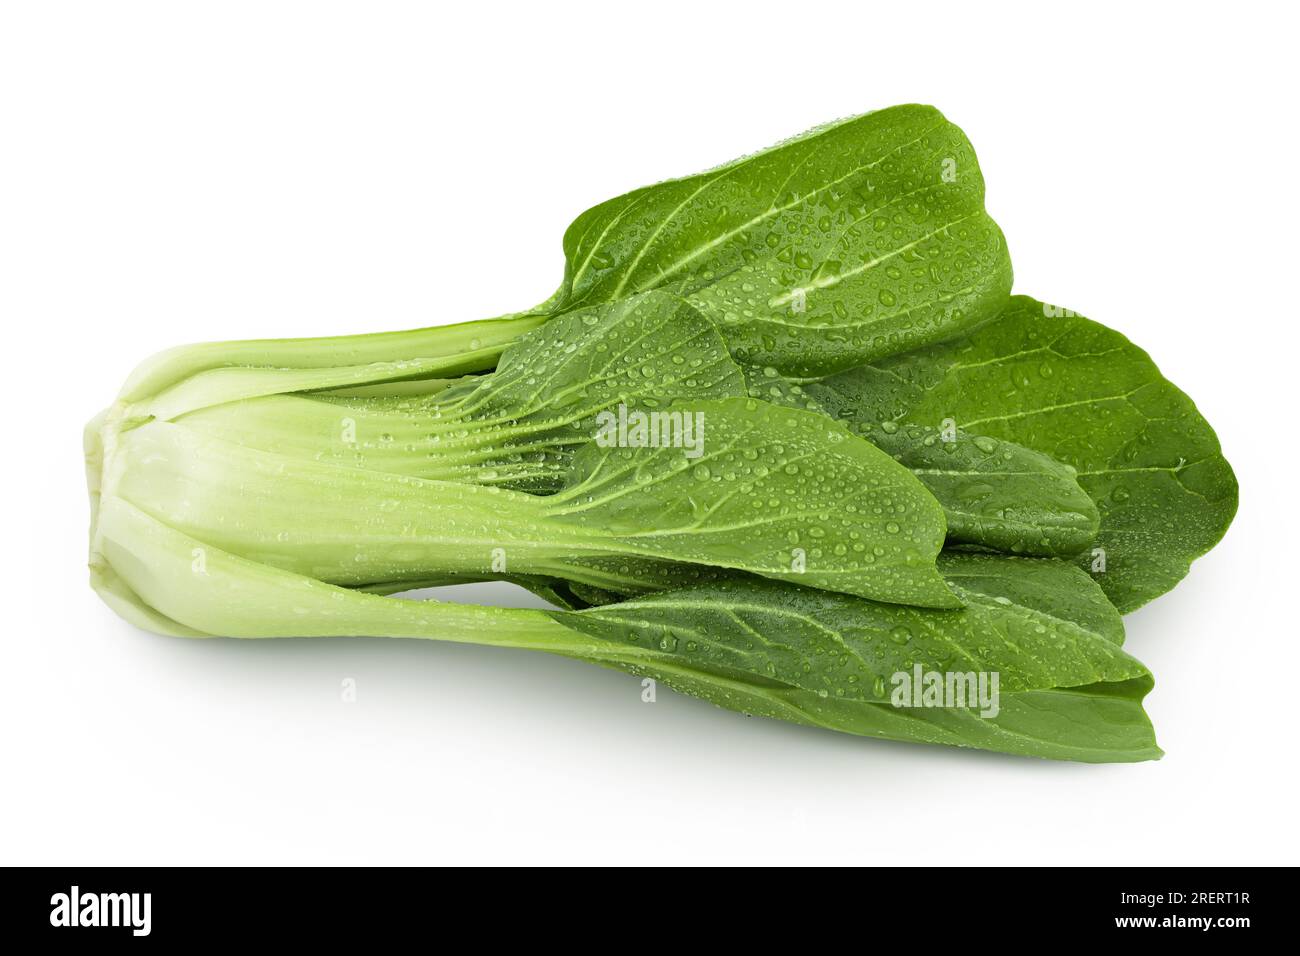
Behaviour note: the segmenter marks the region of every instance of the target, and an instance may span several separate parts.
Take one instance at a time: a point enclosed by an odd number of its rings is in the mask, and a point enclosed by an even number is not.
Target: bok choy
[[[1011,268],[1003,235],[984,209],[984,181],[967,137],[932,107],[902,106],[836,122],[705,173],[640,189],[588,209],[564,232],[564,280],[542,305],[509,316],[426,329],[338,337],[209,343],[170,350],[145,362],[85,432],[92,586],[125,619],[158,632],[188,637],[389,636],[491,644],[562,655],[630,673],[734,710],[852,734],[1080,761],[1137,761],[1161,755],[1142,703],[1154,680],[1124,648],[1121,615],[1166,591],[1222,536],[1236,509],[1237,483],[1207,422],[1136,346],[1099,324],[1011,293]],[[515,582],[551,600],[555,611],[479,607],[404,598],[401,592],[489,578]]]

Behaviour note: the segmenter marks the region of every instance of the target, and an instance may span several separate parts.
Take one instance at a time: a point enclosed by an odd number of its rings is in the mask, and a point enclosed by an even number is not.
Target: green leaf
[[[1080,485],[1073,468],[1029,448],[962,431],[911,425],[896,427],[889,423],[873,427],[861,422],[851,429],[889,454],[914,473],[944,506],[950,541],[973,544],[1013,554],[1065,557],[1077,554],[1093,542],[1099,530],[1099,509]]]
[[[394,386],[367,386],[364,395],[306,394],[267,396],[205,408],[179,418],[186,427],[249,447],[357,468],[502,487],[542,494],[558,490],[568,470],[573,449],[592,440],[600,413],[624,405],[645,411],[665,407],[673,400],[745,396],[743,377],[712,322],[682,299],[657,291],[628,299],[566,314],[527,334],[505,349],[496,371],[410,396],[399,382]],[[398,395],[382,394],[396,386]]]
[[[670,411],[697,416],[703,426],[703,452],[697,459],[684,456],[681,448],[606,448],[591,442],[575,454],[572,483],[545,501],[544,510],[551,521],[575,524],[591,535],[609,535],[629,544],[635,553],[736,569],[890,602],[949,608],[957,603],[935,570],[934,561],[944,539],[943,513],[931,495],[904,467],[824,416],[743,398],[675,404]]]
[[[797,376],[819,376],[952,335],[992,316],[1005,302],[1012,280],[1004,237],[983,209],[984,184],[972,147],[963,133],[932,107],[909,105],[878,111],[821,127],[774,147],[701,174],[639,189],[594,207],[577,218],[565,233],[566,276],[551,309],[555,312],[617,299],[656,287],[680,294],[718,321],[736,358]]]
[[[944,554],[940,568],[967,603],[963,609],[943,610],[882,604],[848,596],[737,577],[682,590],[652,594],[584,612],[580,620],[606,639],[673,651],[694,669],[726,675],[757,675],[827,697],[889,703],[891,675],[913,669],[1000,672],[1003,693],[1131,679],[1147,672],[1120,649],[1123,624],[1088,575],[1060,561],[992,555]]]
[[[1119,646],[1124,642],[1124,627],[1119,613],[1094,581],[1078,567],[1058,560],[1015,558],[1008,556],[946,552],[939,557],[939,569],[953,589],[971,605],[994,603],[1004,607],[1012,605],[1076,625],[1094,635]]]
[[[239,446],[172,422],[152,421],[113,431],[102,458],[101,498],[119,497],[179,530],[234,554],[337,584],[372,586],[457,574],[517,574],[564,578],[620,592],[658,589],[721,567],[884,599],[940,607],[960,604],[933,567],[944,533],[942,512],[920,483],[889,457],[824,417],[739,398],[670,407],[679,416],[690,415],[701,443],[698,459],[683,447],[603,448],[591,441],[574,456],[569,484],[554,496],[542,497],[500,489],[351,468]]]
[[[556,619],[607,642],[664,652],[672,661],[647,657],[616,665],[731,709],[869,736],[976,747],[1018,754],[1089,761],[1144,760],[1161,755],[1140,702],[1153,685],[1147,668],[1119,649],[1123,628],[1117,613],[1083,572],[1057,561],[985,555],[944,555],[940,568],[968,602],[965,609],[948,611],[881,605],[846,596],[738,579],[637,599],[576,614],[556,614]],[[981,715],[980,707],[896,707],[893,698],[899,674],[914,675],[918,666],[924,674],[999,674],[998,713]]]
[[[1098,505],[1101,526],[1095,543],[1080,558],[1115,605],[1126,614],[1170,589],[1187,573],[1192,560],[1208,551],[1223,536],[1237,509],[1237,482],[1213,431],[1188,397],[1162,376],[1147,354],[1119,333],[1087,319],[1026,297],[1017,297],[997,319],[961,337],[832,377],[824,385],[853,398],[853,414],[858,420],[935,426],[948,417],[970,432],[1028,446],[1076,469],[1080,484]]]
[[[168,420],[212,405],[267,395],[326,390],[363,394],[375,382],[421,391],[419,382],[490,370],[511,341],[568,311],[613,302],[655,289],[679,294],[721,325],[728,345],[738,358],[801,376],[819,376],[954,334],[993,315],[1007,299],[1012,274],[1002,234],[983,209],[983,181],[972,149],[964,134],[930,106],[898,106],[834,123],[705,173],[640,189],[587,210],[565,232],[566,269],[562,287],[544,303],[521,313],[450,326],[362,335],[199,343],[162,352],[135,369],[118,398],[133,414]]]
[[[523,334],[544,324],[550,315],[536,312],[431,328],[344,336],[214,342],[176,347],[153,356],[134,370],[118,397],[119,404],[133,407],[131,413],[169,420],[196,409],[247,398],[300,391],[453,376],[492,369],[506,346]]]
[[[250,637],[363,635],[426,638],[546,651],[643,675],[733,710],[862,735],[1082,761],[1132,761],[1161,756],[1140,701],[1153,683],[1144,666],[1120,650],[1113,636],[1119,622],[1102,620],[1100,598],[1094,596],[1092,616],[1073,622],[1077,591],[1092,587],[1086,576],[1057,562],[986,556],[944,557],[945,569],[973,600],[964,610],[943,611],[881,605],[779,583],[739,579],[579,613],[492,608],[399,599],[351,591],[230,554],[152,518],[119,497],[105,499],[92,552],[92,579],[100,589],[111,574],[136,624],[166,633]],[[888,683],[916,667],[954,674],[999,668],[997,714],[973,706],[893,707]],[[1026,572],[1035,576],[1028,588],[1015,583]],[[1024,591],[1021,605],[1005,597]]]
[[[1131,762],[1159,759],[1163,754],[1141,702],[1154,685],[1151,676],[1079,686],[1003,694],[998,715],[989,719],[970,709],[940,708],[899,709],[885,704],[838,699],[782,685],[699,673],[688,668],[657,661],[615,662],[568,654],[643,677],[732,711],[861,736],[898,741],[979,749],[1016,755],[1092,763]]]
[[[750,395],[777,404],[816,411],[829,415],[903,464],[927,487],[944,509],[949,543],[970,544],[1015,554],[1065,557],[1076,554],[1093,542],[1100,524],[1097,506],[1079,484],[1073,468],[1023,446],[971,434],[960,429],[871,421],[860,412],[871,400],[856,394],[864,376],[848,374],[804,386],[776,374],[775,370],[745,368]]]

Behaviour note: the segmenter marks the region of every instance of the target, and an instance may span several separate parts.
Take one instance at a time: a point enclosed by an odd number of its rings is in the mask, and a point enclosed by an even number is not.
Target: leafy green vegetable
[[[912,105],[882,110],[824,126],[767,150],[701,174],[640,189],[598,205],[579,216],[565,233],[566,277],[552,304],[556,311],[608,301],[657,287],[678,293],[718,321],[737,359],[798,376],[819,376],[952,335],[992,316],[1004,303],[1012,281],[1004,238],[983,207],[984,184],[972,147],[963,133],[932,107]]]
[[[1097,506],[1077,482],[1074,469],[1038,452],[1013,443],[974,435],[955,427],[937,427],[872,421],[862,415],[863,406],[870,406],[870,395],[864,400],[855,389],[865,381],[862,375],[839,375],[821,383],[801,385],[777,375],[774,369],[746,371],[749,394],[776,404],[822,412],[838,420],[900,462],[915,474],[944,508],[948,542],[977,545],[1008,553],[1064,557],[1076,554],[1093,542],[1100,526]]]
[[[853,429],[911,470],[944,506],[951,541],[978,545],[1007,553],[1063,557],[1076,554],[1093,542],[1099,530],[1099,509],[1079,484],[1074,469],[1032,449],[959,430],[887,423],[872,427],[860,422]]]
[[[1002,233],[983,209],[984,184],[972,147],[963,133],[932,107],[908,104],[826,125],[709,172],[636,190],[587,210],[564,233],[566,264],[562,285],[547,301],[526,312],[457,325],[366,335],[205,343],[168,350],[143,363],[128,380],[118,400],[162,419],[240,399],[313,390],[363,388],[373,383],[413,383],[490,370],[510,342],[561,314],[625,299],[655,289],[677,293],[718,323],[736,358],[800,376],[820,376],[952,335],[989,318],[1006,302],[1012,273]]]
[[[374,383],[443,378],[491,369],[506,346],[525,333],[542,325],[551,316],[539,312],[426,329],[346,336],[216,342],[179,347],[154,356],[135,370],[119,395],[118,404],[136,406],[136,413],[167,419],[216,404],[260,396]]]
[[[943,512],[915,478],[886,455],[822,416],[738,398],[670,406],[669,411],[700,418],[707,430],[700,457],[691,458],[679,447],[638,448],[604,447],[591,441],[575,454],[565,487],[547,498],[500,489],[339,466],[230,443],[170,421],[110,423],[101,494],[121,496],[162,521],[225,550],[334,583],[364,585],[488,571],[498,558],[514,573],[566,578],[625,592],[665,586],[662,576],[646,576],[646,560],[736,569],[896,602],[941,607],[959,604],[933,566],[944,537]]]
[[[565,277],[552,298],[527,312],[458,325],[375,335],[200,344],[149,359],[85,431],[92,585],[116,612],[145,628],[183,636],[383,635],[473,642],[546,651],[649,677],[732,710],[862,735],[1086,761],[1133,761],[1161,755],[1141,702],[1154,683],[1147,669],[1124,651],[1120,615],[1171,588],[1223,534],[1236,509],[1236,481],[1208,424],[1140,350],[1106,327],[1010,293],[1011,271],[1003,236],[983,208],[983,180],[967,137],[930,106],[902,106],[833,123],[708,172],[636,190],[587,210],[564,233]],[[472,607],[397,598],[403,592],[484,578],[514,581],[564,609],[552,612]]]
[[[526,335],[504,350],[497,371],[415,394],[394,393],[392,384],[367,386],[364,394],[331,392],[265,396],[206,407],[177,419],[188,428],[262,450],[370,470],[497,486],[536,493],[554,493],[565,481],[574,448],[590,442],[598,427],[598,416],[623,404],[640,413],[665,408],[675,400],[741,397],[747,393],[740,368],[732,361],[714,324],[682,300],[659,291],[567,314]]]
[[[236,400],[222,403],[215,378],[205,371],[204,407],[175,416],[176,432],[158,428],[160,403],[149,397],[114,409],[113,421],[150,423],[125,439],[144,465],[123,467],[126,487],[147,507],[196,529],[208,526],[234,550],[350,585],[392,592],[432,578],[505,577],[556,597],[574,585],[632,593],[699,581],[703,567],[682,568],[681,561],[786,574],[798,563],[813,566],[806,583],[839,581],[880,598],[952,605],[954,600],[931,567],[942,523],[921,487],[868,447],[852,440],[843,446],[871,467],[844,472],[859,491],[880,484],[874,493],[828,497],[830,488],[798,502],[815,510],[801,511],[786,489],[827,477],[842,456],[824,454],[820,442],[842,443],[848,434],[808,417],[771,422],[772,458],[746,420],[745,449],[723,449],[730,412],[709,422],[710,449],[722,449],[729,459],[690,458],[680,449],[663,449],[657,458],[641,457],[623,474],[624,491],[598,508],[565,504],[583,493],[580,483],[545,505],[564,514],[526,522],[543,504],[523,495],[503,499],[362,475],[341,478],[334,495],[326,492],[334,477],[323,465],[553,494],[572,476],[573,450],[591,441],[599,415],[621,404],[681,416],[681,399],[743,396],[747,389],[713,324],[679,298],[652,292],[557,318],[508,347],[496,372],[455,382],[424,380],[245,398],[241,382],[227,378]],[[226,520],[258,500],[258,521],[281,514],[274,543],[260,542],[257,522],[240,529]],[[645,532],[639,542],[575,536],[568,525],[580,519],[585,524]],[[880,517],[825,535],[840,506],[878,508]],[[692,479],[667,484],[664,504],[641,486],[653,471],[673,472],[690,466]],[[688,506],[716,523],[729,518],[725,534],[706,535],[693,514],[665,528],[655,522]],[[290,520],[310,512],[331,541],[350,528],[327,562],[324,540]],[[756,534],[738,548],[737,534],[751,525],[771,532],[766,544]],[[910,505],[924,511],[917,528],[903,528]],[[582,467],[598,469],[609,453],[597,448]],[[208,505],[197,518],[183,511],[197,497]],[[498,548],[510,572],[491,571]],[[731,481],[747,486],[740,496],[722,493]],[[758,562],[734,552],[768,548]],[[201,460],[202,489],[187,475]],[[763,515],[754,516],[755,494],[765,494]],[[618,472],[606,467],[600,480],[607,485]],[[169,387],[172,393],[188,390],[184,380]],[[887,583],[901,573],[904,590]],[[163,474],[179,464],[186,474]]]
[[[1079,558],[1121,612],[1129,612],[1172,588],[1187,572],[1192,560],[1209,550],[1223,536],[1237,508],[1237,484],[1214,433],[1188,397],[1162,376],[1147,354],[1117,332],[1075,314],[1020,295],[997,319],[961,337],[832,377],[821,388],[840,396],[843,414],[865,422],[889,422],[936,426],[945,418],[973,433],[1028,446],[1072,467],[1101,512],[1097,541]]]
[[[1148,670],[1119,648],[1119,618],[1084,574],[1055,561],[968,555],[944,557],[945,572],[967,600],[966,609],[944,611],[886,605],[773,582],[734,580],[583,612],[548,612],[407,601],[343,589],[213,549],[117,498],[111,498],[101,508],[97,573],[112,568],[118,611],[146,628],[190,636],[222,634],[244,637],[370,635],[421,637],[548,651],[648,676],[727,708],[868,736],[978,747],[1016,754],[1089,761],[1143,760],[1161,756],[1140,701],[1152,685]],[[973,705],[897,708],[889,685],[919,668],[928,672],[999,673],[1000,687],[995,714]],[[195,549],[205,552],[202,573],[193,570]]]

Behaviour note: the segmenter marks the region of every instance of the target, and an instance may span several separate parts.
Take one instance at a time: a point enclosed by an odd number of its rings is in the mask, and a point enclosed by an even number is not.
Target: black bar
[[[49,943],[74,937],[83,942],[164,940],[209,943],[283,939],[300,943],[384,942],[418,937],[434,944],[442,933],[458,934],[486,920],[493,934],[517,927],[571,925],[577,931],[591,918],[620,921],[629,935],[671,936],[702,920],[742,935],[763,934],[763,926],[805,916],[810,925],[836,925],[844,932],[859,924],[875,946],[880,932],[958,946],[1008,931],[1043,930],[1069,940],[1101,936],[1235,942],[1256,929],[1286,926],[1279,913],[1293,879],[1280,870],[1205,868],[1027,870],[972,868],[863,869],[854,874],[729,875],[630,871],[613,877],[451,874],[422,869],[10,868],[1,910],[8,935]],[[117,926],[71,926],[71,922],[118,922]],[[79,913],[71,918],[74,885]]]

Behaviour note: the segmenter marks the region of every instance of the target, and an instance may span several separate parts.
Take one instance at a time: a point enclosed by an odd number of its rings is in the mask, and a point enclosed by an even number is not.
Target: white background
[[[0,426],[4,512],[3,681],[0,691],[0,862],[53,864],[509,862],[1142,863],[1296,863],[1296,684],[1300,666],[1294,569],[1297,436],[1295,32],[1273,5],[888,3],[657,3],[652,4],[6,3],[0,16],[0,313],[6,386]],[[644,705],[634,678],[537,655],[415,641],[184,641],[145,634],[118,620],[86,587],[81,427],[147,353],[191,340],[387,330],[471,319],[527,307],[548,296],[561,278],[560,234],[582,208],[637,186],[712,166],[832,118],[907,101],[933,102],[971,135],[988,181],[988,206],[1010,241],[1018,288],[1109,323],[1146,348],[1214,425],[1241,481],[1241,512],[1226,539],[1174,592],[1128,618],[1128,646],[1158,677],[1148,703],[1166,758],[1141,765],[1083,766],[870,741],[737,716],[665,692]],[[340,681],[356,679],[358,702],[340,703]]]

